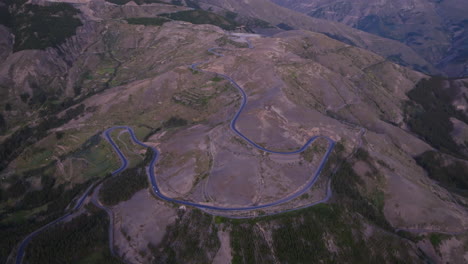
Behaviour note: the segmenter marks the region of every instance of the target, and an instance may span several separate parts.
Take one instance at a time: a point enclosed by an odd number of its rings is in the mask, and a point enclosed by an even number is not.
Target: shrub
[[[61,3],[55,3],[45,6],[41,6],[28,4],[23,6],[23,11],[13,14],[12,23],[12,31],[15,36],[14,51],[30,49],[43,49],[60,45],[68,38],[75,35],[77,27],[82,25],[81,21],[75,17],[80,11],[69,4]]]
[[[238,26],[237,23],[224,17],[214,13],[208,11],[200,10],[189,10],[185,11],[182,11],[174,13],[162,14],[162,16],[169,18],[173,20],[177,20],[189,22],[195,24],[210,24],[218,26],[226,30],[234,30]]]
[[[125,20],[130,24],[143,25],[147,25],[160,26],[162,25],[169,20],[164,18],[158,17],[144,17],[140,18],[129,18]]]
[[[115,176],[108,179],[103,185],[99,193],[99,197],[102,202],[107,205],[112,206],[124,201],[128,200],[138,191],[148,187],[148,182],[146,174],[144,168],[138,167],[132,169],[128,169]]]
[[[181,118],[175,117],[171,117],[171,118],[163,123],[163,126],[166,128],[172,128],[177,127],[184,126],[188,124],[187,120]]]

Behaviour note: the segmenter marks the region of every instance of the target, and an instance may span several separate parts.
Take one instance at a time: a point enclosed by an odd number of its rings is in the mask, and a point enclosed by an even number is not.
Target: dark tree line
[[[176,117],[171,117],[171,118],[163,123],[164,128],[172,128],[184,126],[188,124],[188,121],[182,118]]]
[[[148,187],[148,182],[144,167],[139,167],[137,168],[128,169],[106,180],[100,190],[99,195],[100,200],[105,204],[109,206],[112,206],[124,201],[128,200],[137,192]]]
[[[456,109],[452,104],[454,94],[456,94],[456,88],[452,86],[448,88],[444,88],[444,84],[451,84],[449,81],[439,77],[432,77],[429,79],[423,79],[410,91],[407,94],[410,100],[405,107],[406,121],[411,130],[420,136],[426,141],[436,148],[447,153],[459,156],[463,156],[459,146],[452,138],[451,133],[454,127],[449,118],[454,117],[468,124],[468,117],[462,112]]]
[[[232,264],[250,263],[267,264],[274,263],[274,259],[272,258],[271,251],[265,239],[256,226],[249,224],[236,224],[232,225],[232,229],[230,233],[230,243],[232,251]]]
[[[31,4],[25,4],[25,0],[16,1],[8,0],[4,2],[7,6],[0,9],[2,16],[0,22],[10,28],[12,32],[15,36],[14,51],[30,49],[44,49],[50,47],[54,47],[63,43],[68,38],[76,34],[76,28],[82,25],[81,21],[75,17],[80,11],[67,3],[52,3],[42,6]]]
[[[0,113],[0,134],[3,134],[7,129],[7,125],[6,121],[3,116],[4,115]]]
[[[49,176],[44,176],[40,179],[44,187],[40,190],[30,191],[25,194],[23,199],[18,202],[14,207],[3,209],[5,215],[23,210],[31,209],[48,203],[47,209],[23,221],[17,222],[12,222],[5,224],[0,222],[0,262],[5,264],[7,258],[11,251],[24,237],[45,224],[62,216],[67,205],[89,185],[89,183],[81,184],[65,191],[64,184],[54,188],[55,180]],[[14,189],[19,192],[23,192],[22,186],[26,183],[17,180]],[[7,196],[13,190],[7,189]],[[47,262],[35,262],[38,263],[49,263]]]
[[[159,245],[148,245],[155,258],[153,264],[166,263],[166,264],[173,263],[211,263],[220,246],[220,242],[217,233],[218,230],[215,224],[213,216],[204,213],[196,209],[185,212],[174,224],[168,226],[165,236]]]
[[[445,165],[445,161],[441,154],[434,151],[427,151],[421,155],[416,158],[417,163],[427,171],[429,177],[437,181],[443,186],[458,193],[468,197],[468,167],[463,163],[459,161],[455,161],[448,165]]]
[[[173,20],[177,20],[189,22],[193,24],[211,24],[219,27],[226,30],[234,30],[238,25],[236,22],[220,15],[207,11],[197,9],[195,10],[180,11],[175,13],[162,14],[162,16],[169,18]]]
[[[334,194],[339,197],[342,205],[351,210],[360,214],[376,225],[384,229],[391,230],[393,229],[386,219],[382,211],[374,204],[360,193],[359,189],[364,183],[362,179],[354,171],[351,164],[345,161],[344,161],[337,172],[333,175],[331,183]]]
[[[25,257],[25,261],[32,264],[37,263],[61,264],[66,263],[113,264],[122,262],[111,256],[108,244],[108,229],[109,221],[106,213],[95,208],[92,211],[91,215],[83,214],[73,219],[69,222],[61,223],[41,233],[33,239],[27,249]]]
[[[124,201],[128,200],[137,192],[148,187],[149,186],[147,177],[145,167],[150,161],[154,154],[152,150],[148,148],[145,155],[145,159],[137,166],[134,168],[127,169],[117,175],[109,177],[104,183],[100,190],[99,195],[100,200],[106,204],[112,206]]]

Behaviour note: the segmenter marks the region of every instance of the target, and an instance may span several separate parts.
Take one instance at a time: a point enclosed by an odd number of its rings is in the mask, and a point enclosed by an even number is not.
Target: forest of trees
[[[444,88],[445,84],[450,82],[440,77],[432,77],[429,79],[423,79],[410,91],[407,94],[411,101],[408,101],[405,107],[406,121],[411,130],[420,136],[426,141],[439,150],[451,154],[459,156],[464,156],[458,145],[453,139],[450,133],[453,131],[453,125],[449,118],[454,117],[468,124],[468,118],[463,112],[456,110],[452,104],[453,98],[452,89],[457,89],[452,87],[448,88]]]
[[[214,13],[207,11],[195,9],[197,10],[193,10],[181,11],[174,13],[162,14],[162,16],[169,18],[173,20],[177,20],[189,22],[193,24],[210,24],[218,26],[226,30],[234,30],[238,25],[236,22]]]
[[[33,238],[27,249],[25,256],[25,262],[33,264],[38,263],[58,264],[69,263],[108,264],[116,264],[121,263],[118,259],[112,256],[109,249],[108,229],[109,221],[107,214],[103,211],[90,205],[89,207],[91,214],[82,214],[72,219],[71,221],[62,223],[52,227]]]
[[[272,252],[267,242],[259,229],[255,225],[249,224],[234,224],[231,226],[230,239],[230,244],[232,252],[232,264],[252,263],[261,264],[267,264],[274,263],[274,259],[272,255]]]
[[[186,263],[211,263],[220,246],[220,242],[217,233],[218,230],[215,224],[214,217],[196,209],[186,211],[174,224],[167,227],[167,231],[160,245],[150,245],[150,249],[155,257],[153,264],[165,263],[169,264]]]
[[[117,175],[111,177],[105,181],[99,193],[99,199],[105,204],[109,206],[115,205],[123,201],[127,201],[137,192],[148,187],[148,181],[146,173],[144,167],[137,167],[135,168],[127,169]]]
[[[384,229],[391,230],[393,229],[386,219],[382,211],[380,210],[378,205],[372,203],[372,201],[361,194],[358,187],[364,184],[363,180],[355,172],[351,164],[347,161],[343,161],[338,171],[333,176],[331,182],[334,195],[340,199],[340,203],[346,208],[360,214],[376,225]],[[362,153],[366,153],[364,150]]]
[[[3,134],[7,129],[7,124],[2,113],[0,113],[0,134]]]
[[[31,210],[47,203],[47,209],[34,215],[20,221],[4,223],[0,221],[0,262],[4,263],[11,251],[25,236],[49,222],[56,219],[64,214],[65,208],[69,205],[73,198],[80,194],[90,183],[84,183],[65,190],[65,185],[54,186],[56,181],[51,176],[43,175],[41,179],[42,189],[25,192],[28,185],[24,180],[17,180],[11,187],[7,189],[5,196],[11,198],[10,194],[20,197],[21,195],[25,195],[19,202],[12,207],[3,208],[2,216],[8,216],[9,214],[25,210]]]
[[[148,148],[146,151],[144,160],[134,168],[130,168],[123,171],[118,174],[111,177],[104,182],[100,190],[99,195],[100,200],[105,204],[111,206],[115,205],[123,201],[128,201],[136,192],[149,187],[145,166],[149,163],[152,158],[154,154],[152,149]]]
[[[468,166],[460,161],[453,161],[450,165],[445,165],[446,163],[442,155],[434,151],[427,151],[421,155],[416,158],[417,163],[427,171],[429,177],[440,183],[443,186],[452,191],[454,191],[468,198]]]
[[[68,38],[75,35],[77,27],[82,25],[81,21],[75,17],[80,11],[67,3],[51,3],[44,5],[24,4],[25,1],[13,1],[9,0],[5,2],[8,8],[2,8],[0,11],[4,16],[0,22],[10,28],[15,36],[14,51],[33,49],[43,49],[56,46],[61,44]]]
[[[188,121],[184,119],[177,117],[171,117],[171,118],[163,123],[163,127],[166,128],[173,128],[187,125],[188,123]]]

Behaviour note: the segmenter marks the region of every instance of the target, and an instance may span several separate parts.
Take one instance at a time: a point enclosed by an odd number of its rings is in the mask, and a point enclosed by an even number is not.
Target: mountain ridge
[[[408,0],[371,2],[365,1],[328,1],[316,0],[312,1],[296,0],[271,0],[280,5],[314,17],[339,22],[370,33],[402,42],[413,49],[446,74],[452,77],[462,77],[468,75],[468,65],[466,64],[468,51],[468,31],[465,29],[468,21],[466,15],[468,8],[464,2],[455,0],[449,1],[438,1]]]

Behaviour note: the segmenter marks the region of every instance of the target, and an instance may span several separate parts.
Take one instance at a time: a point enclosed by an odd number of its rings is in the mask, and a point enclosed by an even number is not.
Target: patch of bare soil
[[[212,263],[215,264],[220,264],[231,263],[232,256],[231,252],[230,241],[230,233],[227,231],[220,231],[222,230],[218,231],[218,236],[221,243],[221,245]]]
[[[159,200],[155,200],[148,190],[142,190],[134,195],[130,200],[123,202],[112,208],[114,215],[114,244],[117,249],[119,255],[131,263],[149,263],[152,257],[149,253],[148,244],[156,245],[160,243],[166,231],[166,227],[174,222],[176,218],[176,209]]]

